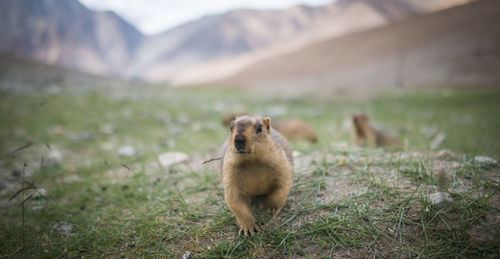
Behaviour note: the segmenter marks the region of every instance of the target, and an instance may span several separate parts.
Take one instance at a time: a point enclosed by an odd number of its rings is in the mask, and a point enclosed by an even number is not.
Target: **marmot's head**
[[[225,117],[224,118],[222,122],[224,126],[229,127],[231,122],[236,119],[236,118],[241,116],[248,115],[247,113],[243,112],[240,113],[230,114]]]
[[[255,153],[259,153],[259,151],[268,147],[267,145],[271,138],[271,121],[269,117],[251,116],[241,116],[237,118],[230,123],[230,136],[231,142],[230,146],[233,151],[238,154],[245,155]]]
[[[353,125],[358,133],[359,134],[363,134],[364,131],[366,126],[368,126],[369,122],[369,119],[367,115],[365,114],[354,114],[352,117],[352,121]]]

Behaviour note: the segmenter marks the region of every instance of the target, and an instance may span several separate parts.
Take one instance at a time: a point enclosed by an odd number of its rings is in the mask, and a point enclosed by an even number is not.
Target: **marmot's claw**
[[[259,230],[260,229],[256,226],[252,226],[254,227],[246,228],[240,228],[239,232],[239,236],[251,237],[255,235]]]
[[[269,210],[268,210],[271,215],[272,216],[274,217],[275,216],[279,213],[281,209],[279,208],[269,208]]]

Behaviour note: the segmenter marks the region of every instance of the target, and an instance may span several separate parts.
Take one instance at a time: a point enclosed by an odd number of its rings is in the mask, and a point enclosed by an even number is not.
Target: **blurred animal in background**
[[[354,114],[352,117],[351,131],[352,139],[355,144],[360,146],[379,147],[393,146],[398,144],[399,142],[397,138],[388,134],[381,130],[373,128],[370,122],[369,117],[365,114]]]
[[[282,120],[273,120],[273,128],[287,138],[291,140],[304,140],[308,141],[312,143],[317,143],[318,139],[314,128],[307,123],[301,120],[297,119],[286,119]],[[230,114],[223,118],[223,125],[227,127],[230,125],[231,121],[235,120],[238,117],[248,115],[248,113],[239,113],[235,114]]]

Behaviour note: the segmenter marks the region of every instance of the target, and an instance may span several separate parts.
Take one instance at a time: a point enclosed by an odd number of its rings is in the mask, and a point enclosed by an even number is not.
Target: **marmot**
[[[306,140],[312,143],[317,143],[317,136],[312,126],[301,120],[297,119],[289,119],[287,120],[274,120],[273,124],[273,128],[286,137],[291,140]],[[235,114],[230,114],[226,116],[223,120],[223,126],[229,126],[231,121],[232,121],[237,117],[241,116],[248,115],[248,113],[239,113]]]
[[[368,116],[364,114],[356,114],[352,116],[352,125],[351,132],[353,139],[354,143],[361,146],[380,147],[394,145],[398,144],[397,138],[391,136],[380,130],[374,129],[370,124]]]
[[[292,149],[285,138],[271,127],[271,121],[269,117],[251,116],[241,116],[231,122],[229,135],[224,144],[222,158],[219,168],[219,174],[224,187],[225,200],[229,208],[235,216],[240,227],[239,234],[252,235],[258,230],[251,208],[251,197],[265,195],[264,206],[274,215],[278,214],[285,203],[293,182],[293,164]]]

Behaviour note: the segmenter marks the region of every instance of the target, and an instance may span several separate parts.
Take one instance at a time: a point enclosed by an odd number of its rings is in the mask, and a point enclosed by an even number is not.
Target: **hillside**
[[[233,73],[242,67],[263,58],[294,50],[312,42],[374,27],[459,4],[471,0],[434,0],[430,1],[404,0],[339,0],[323,6],[313,7],[300,5],[280,10],[262,10],[242,9],[206,16],[179,26],[157,35],[149,36],[142,35],[136,28],[114,13],[95,11],[89,9],[76,0],[59,1],[49,0],[42,0],[34,2],[27,0],[8,0],[0,2],[0,32],[2,36],[0,43],[0,53],[49,64],[72,68],[99,75],[115,75],[126,78],[141,79],[152,81],[169,81],[176,84],[218,78]],[[175,10],[165,10],[166,14]]]
[[[0,34],[2,38],[0,42],[0,53],[11,55],[27,59],[31,59],[48,64],[68,67],[95,74],[108,75],[119,75],[124,67],[128,65],[135,50],[139,45],[143,36],[137,29],[112,12],[95,12],[88,9],[75,0],[62,1],[48,0],[33,1],[25,0],[6,0],[0,2]]]
[[[249,65],[236,74],[218,82],[223,85],[238,85],[285,88],[290,89],[323,89],[327,87],[336,91],[350,91],[354,90],[425,85],[464,85],[480,83],[486,84],[500,81],[500,76],[497,72],[500,68],[500,35],[496,31],[500,22],[500,1],[484,0],[373,29],[313,43],[299,50],[264,59]]]

